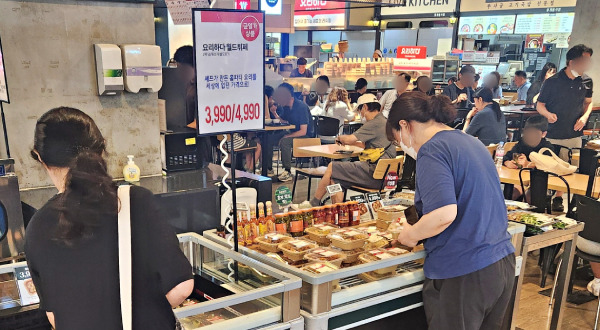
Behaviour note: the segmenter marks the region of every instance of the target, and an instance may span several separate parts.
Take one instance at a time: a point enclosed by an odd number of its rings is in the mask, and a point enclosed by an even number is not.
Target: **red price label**
[[[235,123],[242,124],[246,121],[250,121],[260,119],[261,111],[261,106],[258,102],[253,104],[239,104],[225,105],[205,106],[205,112],[206,116],[205,121],[208,124],[212,125],[220,123]]]
[[[397,184],[398,176],[396,172],[389,171],[385,179],[385,188],[388,189],[395,189]]]

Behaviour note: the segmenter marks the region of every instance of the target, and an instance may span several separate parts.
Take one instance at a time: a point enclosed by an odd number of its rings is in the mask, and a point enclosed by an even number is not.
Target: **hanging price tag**
[[[278,205],[282,208],[287,206],[291,204],[292,202],[292,196],[291,191],[288,187],[284,186],[281,186],[276,189],[275,194],[275,200]]]
[[[388,172],[388,173],[385,179],[385,189],[387,190],[391,190],[395,189],[397,184],[398,178],[398,176],[396,172]]]
[[[332,195],[343,191],[343,190],[340,184],[334,184],[326,187],[327,190],[330,195]]]

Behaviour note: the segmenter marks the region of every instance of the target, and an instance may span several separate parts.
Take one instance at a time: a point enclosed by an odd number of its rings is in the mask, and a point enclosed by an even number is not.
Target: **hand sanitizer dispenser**
[[[98,90],[99,95],[116,95],[122,93],[124,88],[123,81],[123,71],[121,54],[121,50],[117,45],[111,44],[95,44],[94,47],[96,63]]]
[[[122,54],[125,76],[125,88],[128,92],[137,93],[143,88],[151,92],[158,92],[162,85],[162,68],[160,47],[155,45],[121,45]]]

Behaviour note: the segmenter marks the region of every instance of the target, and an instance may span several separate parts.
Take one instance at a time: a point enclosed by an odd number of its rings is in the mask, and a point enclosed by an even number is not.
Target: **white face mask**
[[[406,146],[403,142],[402,139],[401,132],[400,135],[400,143],[399,141],[400,146],[405,153],[407,155],[416,160],[417,156],[417,152],[416,151],[412,145],[412,138],[409,133],[409,135],[411,147]]]
[[[580,75],[577,71],[573,70],[571,70],[572,75],[576,78],[580,76]]]

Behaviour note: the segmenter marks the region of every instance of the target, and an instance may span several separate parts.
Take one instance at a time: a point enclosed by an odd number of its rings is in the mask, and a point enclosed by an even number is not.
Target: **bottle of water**
[[[505,154],[504,147],[504,142],[500,142],[497,147],[495,154],[495,164],[497,168],[501,168],[503,165],[503,159]]]

